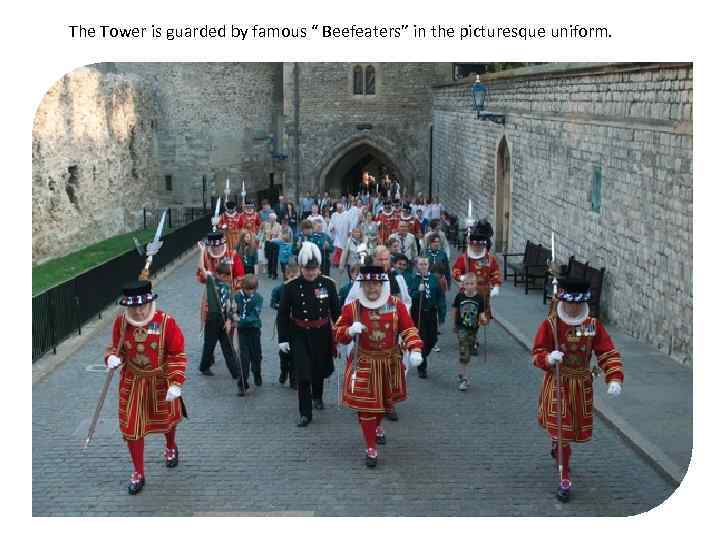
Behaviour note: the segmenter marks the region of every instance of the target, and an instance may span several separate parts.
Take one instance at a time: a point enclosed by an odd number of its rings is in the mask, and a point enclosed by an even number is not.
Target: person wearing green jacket
[[[235,296],[235,312],[233,317],[239,336],[242,377],[246,391],[249,387],[248,378],[250,367],[252,367],[255,387],[262,386],[261,368],[262,354],[260,339],[261,335],[261,319],[260,315],[263,302],[262,296],[257,292],[258,284],[257,277],[253,274],[249,274],[243,277],[241,290]]]

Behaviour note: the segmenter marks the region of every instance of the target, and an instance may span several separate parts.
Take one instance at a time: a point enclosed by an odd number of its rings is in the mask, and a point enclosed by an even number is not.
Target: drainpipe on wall
[[[300,98],[299,81],[300,83],[299,70],[299,63],[295,61],[294,66],[294,117],[295,139],[295,206],[299,205],[300,165],[300,120],[299,116]]]

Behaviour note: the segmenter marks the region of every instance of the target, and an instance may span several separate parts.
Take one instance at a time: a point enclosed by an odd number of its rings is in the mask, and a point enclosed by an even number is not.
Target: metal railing
[[[118,300],[123,283],[137,279],[144,264],[144,259],[134,248],[32,298],[32,363],[50,350],[56,353],[57,345],[72,334],[76,333],[80,335],[84,324],[101,313],[106,307]],[[173,219],[184,220],[188,215],[197,218],[178,228],[177,221],[173,222],[174,229],[162,238],[164,244],[159,253],[154,257],[151,270],[155,273],[160,270],[192,248],[210,229],[210,216],[199,210],[177,208]]]

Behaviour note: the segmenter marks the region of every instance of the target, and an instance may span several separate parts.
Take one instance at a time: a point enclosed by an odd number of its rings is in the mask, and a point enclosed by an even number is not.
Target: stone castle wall
[[[241,192],[241,180],[245,181],[247,194],[269,187],[269,173],[275,173],[275,183],[281,183],[284,170],[283,164],[272,161],[273,144],[269,137],[279,138],[277,116],[281,103],[282,64],[276,63],[114,63],[112,69],[120,72],[141,75],[153,89],[158,121],[157,129],[158,135],[157,157],[163,182],[161,192],[165,203],[202,205],[202,177],[206,178],[207,200],[216,188],[222,194],[226,178],[230,179],[232,192]],[[164,178],[167,174],[172,176],[173,191],[165,191]]]
[[[429,172],[429,141],[433,84],[449,80],[450,64],[418,63],[299,63],[299,156],[295,139],[295,63],[286,63],[284,67],[284,115],[288,137],[288,152],[290,157],[285,191],[294,198],[297,159],[300,159],[300,193],[309,190],[317,195],[327,189],[323,175],[336,160],[357,145],[366,143],[381,151],[403,177],[408,187],[408,194],[414,191],[427,191]],[[376,95],[354,95],[352,83],[354,65],[374,66],[376,71]]]
[[[139,78],[105,73],[93,68],[80,68],[54,83],[39,105],[34,121],[32,135],[33,178],[32,182],[33,204],[32,216],[33,242],[33,264],[68,253],[113,235],[131,231],[142,225],[142,207],[155,205],[158,172],[153,156],[154,134],[151,125],[154,115],[152,94]]]
[[[684,362],[692,361],[692,108],[693,70],[691,64],[621,65],[555,65],[521,69],[481,79],[490,87],[487,110],[506,114],[505,126],[476,119],[468,83],[437,86],[433,98],[433,175],[434,189],[451,212],[464,217],[468,200],[497,227],[495,212],[497,151],[503,136],[510,151],[511,213],[511,250],[522,251],[527,240],[549,246],[551,231],[555,232],[557,255],[563,261],[571,255],[606,270],[601,312],[605,319]],[[592,180],[597,167],[602,176],[600,213],[591,209]]]

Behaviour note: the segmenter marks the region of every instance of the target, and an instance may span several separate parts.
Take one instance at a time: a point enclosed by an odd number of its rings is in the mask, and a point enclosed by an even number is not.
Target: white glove
[[[361,322],[357,321],[356,320],[348,329],[348,334],[352,337],[363,332],[366,328]]]
[[[412,367],[418,367],[423,361],[422,355],[420,351],[412,351],[409,356],[409,362]]]
[[[284,342],[279,344],[279,350],[284,353],[288,353],[290,350],[290,346],[289,342]]]
[[[211,220],[211,225],[216,227],[220,222],[220,217],[212,217]]]
[[[426,287],[425,287],[424,283],[421,283],[418,287],[418,291],[420,292],[424,292]]]
[[[607,393],[608,395],[612,397],[616,397],[620,395],[622,390],[622,384],[617,381],[611,381],[608,386]]]
[[[115,355],[110,354],[112,355],[109,355],[107,361],[107,365],[108,369],[111,369],[116,368],[122,364],[122,359]]]
[[[495,296],[499,295],[500,290],[498,286],[494,287],[493,287],[490,292],[490,297],[495,297]]]
[[[181,396],[182,390],[181,392],[181,387],[176,385],[171,385],[168,389],[165,399],[167,401],[172,401],[176,399]]]
[[[156,242],[152,242],[146,245],[146,255],[149,256],[153,256],[157,254],[163,243],[162,241],[158,241]]]
[[[564,353],[560,351],[556,350],[553,350],[548,356],[548,363],[551,365],[555,365],[556,363],[560,363],[563,361]]]

